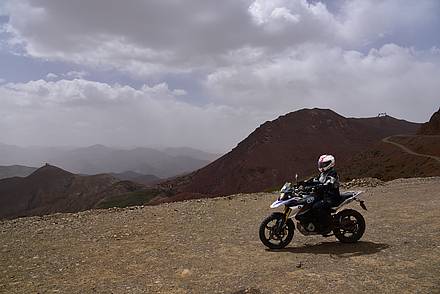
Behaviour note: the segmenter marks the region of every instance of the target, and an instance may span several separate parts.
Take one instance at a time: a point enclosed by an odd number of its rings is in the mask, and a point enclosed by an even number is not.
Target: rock
[[[381,185],[383,185],[383,181],[379,180],[381,179],[373,178],[362,178],[358,179],[353,179],[350,181],[349,182],[341,183],[341,187],[345,189],[349,189],[355,187],[375,187]]]
[[[191,274],[192,276],[192,274],[191,270],[187,269],[184,269],[180,274],[180,275],[182,278],[186,278],[190,276]]]

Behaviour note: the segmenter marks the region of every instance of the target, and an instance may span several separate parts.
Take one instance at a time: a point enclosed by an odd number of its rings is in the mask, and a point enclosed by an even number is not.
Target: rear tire
[[[278,225],[283,221],[284,215],[283,213],[273,213],[265,218],[261,224],[259,230],[259,236],[262,243],[266,246],[271,249],[281,249],[287,246],[291,241],[293,239],[295,226],[292,219],[288,219],[281,230],[280,234],[276,234],[276,230]]]
[[[351,209],[346,209],[336,214],[337,226],[333,231],[335,236],[340,242],[345,243],[354,243],[358,241],[363,235],[365,231],[366,226],[364,217],[358,211]]]

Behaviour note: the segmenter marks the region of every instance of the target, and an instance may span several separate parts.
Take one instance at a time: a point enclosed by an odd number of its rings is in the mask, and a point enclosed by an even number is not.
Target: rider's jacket
[[[307,186],[316,186],[318,194],[326,200],[332,202],[336,202],[340,199],[339,184],[339,177],[335,169],[331,168],[330,170],[323,172],[317,177],[311,179],[303,183]]]

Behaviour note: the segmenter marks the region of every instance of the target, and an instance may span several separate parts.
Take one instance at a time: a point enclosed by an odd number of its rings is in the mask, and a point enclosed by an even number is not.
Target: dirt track
[[[398,147],[405,152],[412,155],[429,158],[437,161],[440,162],[440,157],[427,154],[424,154],[418,153],[401,144],[398,143],[391,140],[394,136],[390,136],[383,139],[382,140],[383,142],[394,145]]]
[[[298,233],[288,248],[280,251],[267,251],[258,239],[258,227],[262,218],[271,212],[269,205],[275,196],[268,194],[252,194],[228,198],[201,200],[132,209],[106,210],[28,218],[0,222],[0,292],[7,293],[243,293],[269,293],[320,292],[327,291],[347,293],[369,292],[384,293],[440,293],[440,178],[398,180],[372,188],[361,188],[367,191],[365,198],[369,211],[364,213],[367,223],[367,231],[362,241],[356,244],[341,244],[333,238],[305,237]]]

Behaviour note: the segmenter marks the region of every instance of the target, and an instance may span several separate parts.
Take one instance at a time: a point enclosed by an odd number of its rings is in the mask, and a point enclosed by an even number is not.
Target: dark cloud
[[[18,48],[22,54],[11,58],[0,54],[0,59],[5,61],[0,74],[10,75],[0,77],[12,82],[0,84],[1,141],[30,144],[37,140],[55,145],[60,139],[81,144],[107,143],[112,144],[150,144],[153,137],[156,144],[228,149],[263,121],[302,107],[328,107],[350,116],[366,116],[385,111],[396,116],[424,122],[437,107],[440,86],[436,80],[440,73],[439,26],[440,2],[434,0],[414,1],[380,0],[326,1],[287,0],[176,0],[128,1],[106,0],[81,1],[59,0],[6,1],[0,9],[6,13],[2,30],[3,48]],[[35,136],[39,129],[43,135]],[[38,78],[31,72],[39,72]]]

